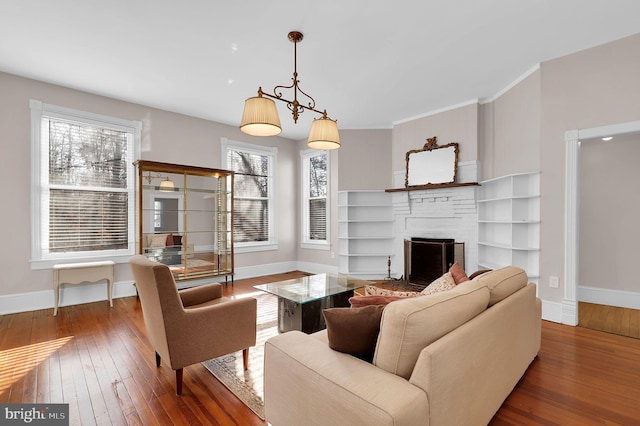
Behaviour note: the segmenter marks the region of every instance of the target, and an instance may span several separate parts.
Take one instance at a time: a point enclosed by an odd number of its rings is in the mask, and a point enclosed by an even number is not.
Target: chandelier
[[[337,122],[328,117],[326,110],[321,111],[316,109],[315,100],[299,87],[297,68],[297,44],[302,41],[304,35],[296,30],[288,33],[288,39],[294,43],[294,70],[292,80],[292,84],[288,86],[280,85],[274,87],[273,94],[263,92],[260,86],[258,90],[258,96],[246,99],[240,128],[243,133],[255,136],[274,136],[281,132],[280,120],[274,100],[278,100],[286,103],[288,108],[292,113],[294,123],[296,123],[300,114],[307,110],[319,113],[321,117],[313,120],[310,131],[307,144],[311,148],[325,150],[340,148],[340,141]],[[293,100],[289,100],[283,97],[281,89],[293,89]],[[300,103],[299,94],[305,97],[308,101]]]
[[[173,192],[175,189],[175,184],[172,182],[167,175],[166,178],[160,182],[159,189],[160,192]],[[143,176],[147,181],[148,184],[151,184],[152,179],[161,179],[165,176],[161,175],[152,175],[150,170],[147,175]]]

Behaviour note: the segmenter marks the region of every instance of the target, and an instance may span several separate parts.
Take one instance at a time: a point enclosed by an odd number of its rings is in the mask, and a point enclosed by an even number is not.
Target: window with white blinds
[[[135,176],[132,163],[135,159],[135,141],[139,140],[140,128],[139,123],[53,106],[32,100],[32,134],[34,195],[32,223],[34,230],[32,260],[80,259],[134,254]]]
[[[275,205],[274,201],[274,176],[275,162],[277,150],[273,148],[223,140],[223,154],[226,168],[235,172],[234,177],[234,240],[237,251],[272,249],[277,242],[276,237],[274,214]]]
[[[328,235],[329,222],[328,218],[329,206],[328,198],[329,190],[329,156],[327,152],[314,150],[301,151],[303,191],[302,198],[303,199],[302,210],[303,217],[302,224],[302,243],[304,248],[315,248],[328,249],[329,240]]]

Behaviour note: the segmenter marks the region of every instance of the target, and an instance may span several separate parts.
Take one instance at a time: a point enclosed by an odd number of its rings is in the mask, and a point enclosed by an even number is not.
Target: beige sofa
[[[384,310],[373,362],[369,363],[350,355],[332,350],[328,347],[326,330],[310,335],[294,331],[270,338],[265,345],[264,391],[266,420],[274,426],[303,425],[487,425],[538,353],[541,339],[541,303],[537,297],[535,284],[529,283],[525,271],[515,267],[505,267],[482,275],[444,292],[392,302]]]

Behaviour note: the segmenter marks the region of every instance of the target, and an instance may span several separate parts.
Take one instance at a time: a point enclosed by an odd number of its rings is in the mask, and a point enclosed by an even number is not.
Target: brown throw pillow
[[[383,305],[372,305],[356,308],[332,308],[323,310],[327,331],[328,342],[331,349],[341,352],[353,355],[369,362],[372,360],[379,331],[381,318],[384,307]]]
[[[393,301],[405,299],[410,296],[391,296],[373,295],[368,296],[354,296],[348,299],[352,308],[354,308],[372,305],[386,305]]]
[[[469,280],[469,278],[464,270],[458,263],[459,262],[455,262],[450,268],[449,271],[451,274],[456,284],[456,285]]]
[[[173,235],[173,245],[182,245],[182,236],[180,235]]]
[[[168,247],[172,247],[174,244],[173,240],[174,242],[173,235],[171,234],[169,234],[166,239],[166,246]]]

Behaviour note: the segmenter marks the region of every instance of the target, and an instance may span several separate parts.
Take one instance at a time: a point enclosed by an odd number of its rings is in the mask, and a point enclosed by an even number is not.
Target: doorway
[[[605,277],[601,274],[591,283],[614,282],[623,283],[623,288],[604,289],[584,285],[580,275],[586,272],[581,268],[580,247],[581,220],[587,220],[591,211],[581,213],[580,197],[581,185],[581,146],[593,140],[611,136],[621,139],[629,137],[640,143],[640,121],[595,128],[571,131],[565,133],[566,147],[566,155],[565,264],[565,277],[564,298],[562,306],[562,322],[571,325],[578,325],[579,315],[579,306],[578,301],[591,298],[609,304],[622,304],[623,308],[636,308],[640,300],[632,300],[628,295],[639,297],[638,288],[625,289],[626,282],[624,278],[616,279],[615,275],[619,273],[621,268],[617,261],[625,256],[609,256],[608,264],[601,267],[600,272],[605,271],[610,275]],[[619,199],[630,191],[620,193],[620,181],[617,186],[611,184],[601,189],[601,195],[613,193]],[[607,242],[610,246],[614,243],[609,239],[599,237],[598,241],[603,250],[608,250],[607,255],[616,252],[610,247],[606,247]],[[612,220],[620,216],[620,211],[625,211],[623,207],[610,209],[604,216]],[[585,283],[594,277],[586,274]],[[619,167],[610,169],[611,173],[619,171]],[[624,267],[631,267],[633,260]],[[625,306],[625,301],[632,306]],[[626,255],[633,255],[629,253],[622,253]],[[606,206],[606,201],[601,204]]]

